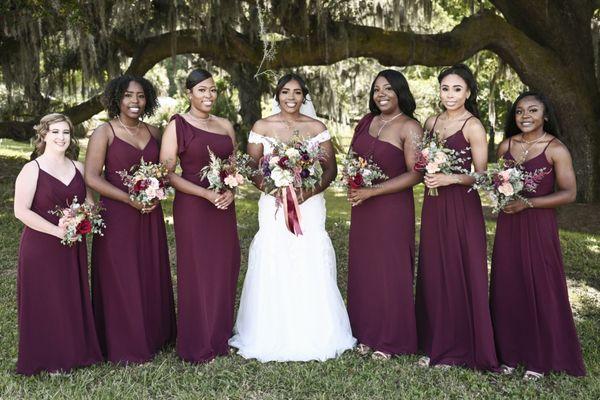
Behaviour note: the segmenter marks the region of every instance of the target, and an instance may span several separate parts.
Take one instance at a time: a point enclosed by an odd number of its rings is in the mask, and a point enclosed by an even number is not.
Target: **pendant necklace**
[[[119,115],[117,117],[119,123],[129,135],[134,136],[138,133],[140,124],[141,124],[141,120],[140,122],[139,119],[137,125],[133,127],[129,127],[122,122]],[[135,128],[135,133],[131,132],[129,128]]]
[[[521,140],[519,143],[523,151],[523,154],[521,164],[525,162],[526,162],[527,156],[530,150],[533,146],[534,145],[542,140],[547,134],[547,132],[543,132],[545,133],[537,139],[536,139],[532,141],[528,141],[524,139],[524,135],[522,135]],[[527,149],[524,144],[524,143],[528,144]]]

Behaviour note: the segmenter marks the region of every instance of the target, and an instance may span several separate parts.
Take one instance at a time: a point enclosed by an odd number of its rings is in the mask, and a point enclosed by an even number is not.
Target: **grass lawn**
[[[417,368],[417,356],[403,356],[384,362],[361,357],[354,352],[348,352],[337,359],[324,362],[292,363],[261,363],[234,356],[219,358],[208,365],[193,365],[180,361],[172,348],[165,349],[153,362],[141,365],[124,367],[106,363],[78,370],[68,375],[42,374],[30,379],[15,374],[17,349],[16,267],[21,223],[13,217],[13,180],[30,153],[28,146],[4,139],[0,144],[0,399],[33,398],[153,399],[157,398],[220,399],[228,398],[259,399],[371,399],[492,398],[599,399],[600,394],[600,227],[594,222],[598,220],[598,206],[575,205],[564,208],[560,214],[561,236],[571,298],[588,372],[588,377],[577,379],[562,375],[552,375],[539,382],[522,382],[522,369],[514,376],[481,373],[459,368],[446,370]],[[347,238],[349,223],[349,208],[342,192],[331,188],[327,193],[328,218],[327,226],[337,252],[339,286],[345,296],[347,266]],[[245,189],[237,199],[238,223],[242,249],[242,269],[239,285],[241,291],[249,245],[257,228],[257,190]],[[175,261],[171,204],[165,206],[173,270]],[[495,222],[491,218],[487,221],[489,252],[492,244]],[[415,196],[419,209],[423,187],[419,187]]]

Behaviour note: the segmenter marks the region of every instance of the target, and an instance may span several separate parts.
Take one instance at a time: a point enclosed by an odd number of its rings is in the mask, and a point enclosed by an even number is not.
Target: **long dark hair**
[[[102,101],[110,118],[114,118],[120,114],[120,106],[125,92],[132,81],[139,83],[142,87],[145,95],[146,103],[142,116],[152,116],[159,106],[158,97],[155,89],[151,82],[142,77],[131,75],[124,75],[113,79],[107,84]]]
[[[309,92],[308,88],[303,78],[298,75],[294,73],[289,73],[282,76],[278,81],[274,91],[274,97],[279,105],[279,96],[285,85],[289,82],[293,80],[297,81],[299,83],[301,90],[303,94],[303,104],[306,103]]]
[[[386,69],[379,72],[373,81],[371,85],[369,101],[369,108],[371,112],[376,115],[382,114],[373,99],[376,80],[380,77],[384,77],[390,84],[398,99],[398,103],[400,110],[406,115],[414,119],[414,112],[416,108],[416,104],[413,96],[411,92],[407,81],[402,73],[398,71],[390,69]]]
[[[462,78],[465,82],[470,92],[470,96],[465,100],[465,108],[476,117],[479,118],[479,112],[477,104],[478,86],[474,76],[469,67],[461,63],[443,69],[438,76],[438,81],[441,85],[442,80],[447,76],[453,74]]]
[[[203,81],[207,79],[212,78],[212,74],[204,69],[195,69],[189,73],[186,79],[185,83],[186,89],[190,90],[198,84]]]
[[[549,133],[555,136],[559,136],[558,122],[553,108],[549,100],[543,93],[534,91],[525,91],[519,95],[513,103],[506,117],[504,132],[505,130],[504,137],[507,138],[517,135],[521,132],[516,123],[516,111],[517,105],[523,98],[531,96],[542,103],[544,108],[544,123],[543,127],[544,131]]]

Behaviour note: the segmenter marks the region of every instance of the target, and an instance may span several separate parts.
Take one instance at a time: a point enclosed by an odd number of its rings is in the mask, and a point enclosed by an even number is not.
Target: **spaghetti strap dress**
[[[464,185],[453,184],[438,188],[438,196],[432,196],[426,193],[423,201],[416,292],[416,310],[419,348],[430,357],[430,365],[438,364],[464,366],[474,369],[497,371],[498,366],[489,307],[486,245],[486,233],[481,203],[477,192]],[[463,131],[468,119],[461,128],[446,139],[445,146],[454,150],[467,152],[462,167],[471,171],[471,152]],[[434,132],[437,117],[431,132]]]
[[[541,373],[564,372],[576,376],[584,376],[586,372],[569,301],[555,210],[551,208],[529,208],[515,214],[499,212],[492,261],[490,302],[498,356],[502,363],[512,367],[521,364],[528,370]],[[532,172],[542,170],[546,172],[534,193],[525,193],[530,197],[546,196],[554,192],[555,182],[555,173],[545,154],[549,143],[541,154],[521,164],[525,171]],[[503,158],[513,160],[509,143],[509,148]]]
[[[17,372],[26,375],[33,375],[43,371],[54,372],[67,372],[73,368],[91,365],[103,361],[96,333],[89,291],[88,276],[87,251],[85,237],[71,246],[63,245],[57,237],[32,229],[26,226],[22,233],[19,252],[17,283],[19,337],[18,351]],[[57,226],[59,217],[48,212],[58,207],[63,208],[72,203],[75,196],[80,203],[86,199],[86,189],[83,177],[74,164],[75,175],[67,185],[40,168],[38,163],[39,173],[31,210]]]
[[[92,294],[95,317],[102,350],[107,360],[116,363],[140,363],[149,361],[166,345],[174,341],[176,332],[174,302],[166,232],[162,208],[159,204],[152,212],[145,214],[125,203],[102,196],[101,201],[104,208],[103,217],[106,224],[104,235],[95,237],[92,248]],[[117,136],[109,122],[114,138],[107,150],[104,171],[105,179],[120,190],[128,192],[117,171],[128,170],[142,161],[159,163],[159,143],[152,135],[144,148],[140,150]]]

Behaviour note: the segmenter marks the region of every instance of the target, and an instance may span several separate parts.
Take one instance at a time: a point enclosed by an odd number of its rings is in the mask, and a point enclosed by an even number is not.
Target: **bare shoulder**
[[[327,128],[325,124],[318,120],[307,116],[302,116],[301,121],[302,123],[306,125],[306,131],[309,135],[313,137],[327,130]]]
[[[161,135],[160,129],[157,127],[153,125],[147,124],[145,124],[153,137],[157,139],[160,139]]]
[[[39,171],[39,167],[36,161],[32,160],[23,165],[22,169],[19,173],[17,178],[21,180],[25,180],[28,181],[33,179],[37,180],[37,178]]]
[[[571,157],[570,152],[568,148],[564,143],[554,136],[551,136],[550,142],[548,145],[547,152],[549,152],[551,157]]]
[[[75,160],[73,160],[74,164],[79,171],[82,172],[84,171],[84,164],[79,161]]]
[[[463,132],[466,137],[471,139],[476,138],[480,139],[483,138],[485,139],[487,135],[485,128],[482,123],[478,118],[474,117],[467,120],[463,129]]]
[[[96,139],[94,140],[102,139],[107,140],[109,137],[109,132],[112,133],[112,130],[109,122],[105,122],[94,129],[90,138],[91,139]]]
[[[506,153],[508,150],[509,146],[510,138],[506,138],[508,139],[504,139],[498,146],[497,151],[498,155],[502,155]]]
[[[433,115],[429,117],[428,117],[426,121],[425,120],[424,129],[431,131],[438,116],[437,115]]]
[[[234,131],[233,124],[227,119],[222,117],[214,116],[217,123],[226,133],[230,135],[234,133]]]

